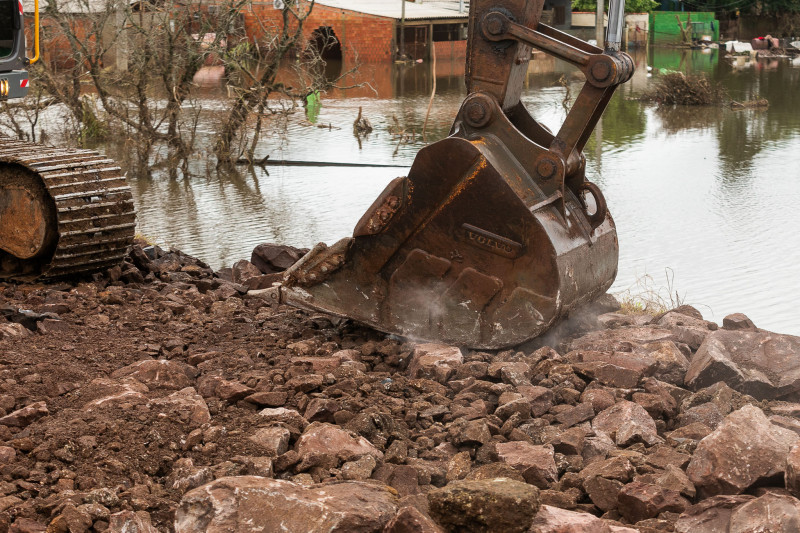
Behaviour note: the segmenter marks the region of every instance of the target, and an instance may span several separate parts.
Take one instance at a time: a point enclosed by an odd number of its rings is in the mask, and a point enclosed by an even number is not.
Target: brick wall
[[[437,60],[451,59],[452,60],[465,60],[466,56],[466,40],[462,40],[458,41],[449,41],[435,42],[433,43]]]
[[[362,14],[352,11],[315,4],[311,14],[304,24],[303,33],[307,40],[316,28],[330,26],[341,43],[344,63],[351,66],[356,59],[362,62],[375,62],[393,59],[394,37],[394,19]],[[254,1],[252,7],[244,11],[245,28],[249,39],[264,44],[266,34],[279,31],[282,23],[281,11],[275,9],[271,1]]]

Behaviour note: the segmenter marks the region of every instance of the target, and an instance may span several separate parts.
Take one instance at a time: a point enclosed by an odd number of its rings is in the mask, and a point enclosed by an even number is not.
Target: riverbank
[[[797,378],[800,339],[759,330],[743,315],[730,315],[718,326],[687,305],[659,316],[617,313],[612,299],[562,326],[537,346],[492,353],[401,341],[352,323],[275,304],[263,290],[249,290],[268,280],[243,262],[225,279],[201,262],[180,252],[136,245],[124,264],[91,281],[50,285],[0,284],[0,485],[0,531],[27,532],[259,530],[318,531],[632,531],[745,531],[756,524],[773,531],[790,530],[800,515],[800,382]]]

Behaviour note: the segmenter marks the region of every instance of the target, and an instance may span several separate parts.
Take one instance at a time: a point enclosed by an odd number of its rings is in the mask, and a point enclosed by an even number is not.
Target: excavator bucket
[[[394,179],[357,223],[353,235],[329,247],[321,243],[285,273],[280,299],[293,305],[355,319],[383,331],[409,337],[489,350],[516,345],[542,334],[569,311],[604,293],[611,285],[617,272],[618,246],[614,224],[599,188],[585,180],[582,149],[615,88],[633,73],[631,58],[611,47],[605,51],[539,23],[543,0],[473,0],[471,4],[466,76],[468,95],[457,114],[450,136],[419,151],[407,177]],[[553,134],[531,117],[519,99],[532,45],[577,65],[588,80],[558,133]]]

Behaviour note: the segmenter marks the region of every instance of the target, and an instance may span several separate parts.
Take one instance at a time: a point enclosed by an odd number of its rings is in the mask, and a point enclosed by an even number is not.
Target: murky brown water
[[[800,215],[800,62],[783,59],[734,67],[716,53],[651,50],[649,56],[636,53],[637,75],[617,93],[587,151],[589,177],[602,187],[617,225],[620,242],[620,269],[613,291],[655,289],[666,301],[677,290],[682,300],[701,309],[706,317],[719,321],[729,312],[746,312],[760,327],[800,335]],[[326,94],[315,125],[307,121],[301,110],[291,119],[287,136],[264,139],[259,155],[304,161],[394,164],[399,168],[271,167],[232,177],[204,173],[204,156],[194,162],[198,176],[171,181],[165,176],[131,180],[138,209],[140,232],[196,255],[218,268],[248,256],[255,244],[268,241],[307,246],[348,236],[357,220],[391,178],[404,174],[423,142],[418,136],[424,119],[432,79],[429,66],[398,67],[383,65],[363,67],[360,76],[371,86]],[[630,99],[655,79],[648,77],[648,64],[656,69],[701,71],[723,84],[734,99],[768,98],[769,110],[732,111],[720,108],[658,109]],[[524,100],[535,117],[557,129],[565,114],[561,104],[565,91],[556,81],[570,69],[542,60],[527,80]],[[437,69],[437,93],[430,118],[428,142],[445,136],[464,94],[461,64],[440,63]],[[376,128],[359,146],[351,126],[360,106]],[[415,141],[398,146],[398,139],[388,131],[396,120],[403,127],[418,134]],[[217,103],[211,98],[200,103],[212,110]],[[212,96],[215,72],[207,72]],[[577,94],[579,83],[571,84],[572,96]]]

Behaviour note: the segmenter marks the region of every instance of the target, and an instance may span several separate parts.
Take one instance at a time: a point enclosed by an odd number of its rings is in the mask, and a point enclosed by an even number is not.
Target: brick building
[[[311,14],[304,24],[304,36],[311,42],[334,38],[337,45],[326,49],[327,58],[342,58],[347,65],[356,60],[363,62],[377,62],[396,59],[400,54],[400,45],[404,44],[405,54],[412,59],[428,59],[434,47],[438,58],[463,58],[466,50],[466,30],[468,18],[468,1],[448,0],[405,2],[405,11],[403,19],[403,0],[316,0]],[[281,13],[275,0],[254,0],[251,7],[243,12],[246,31],[250,39],[257,43],[263,43],[267,33],[281,26]],[[306,0],[301,0],[301,7],[307,4]]]

